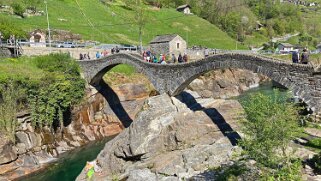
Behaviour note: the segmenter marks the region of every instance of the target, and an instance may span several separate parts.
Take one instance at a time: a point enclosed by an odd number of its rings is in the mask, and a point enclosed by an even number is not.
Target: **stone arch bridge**
[[[320,71],[316,71],[312,66],[306,65],[287,63],[261,56],[244,54],[217,54],[198,61],[181,64],[170,64],[164,65],[152,63],[144,62],[139,55],[131,54],[125,54],[121,53],[105,57],[101,59],[84,61],[79,61],[84,77],[88,83],[97,88],[105,73],[114,67],[120,64],[126,64],[134,66],[137,71],[146,75],[159,93],[166,93],[172,96],[177,95],[185,89],[194,79],[207,72],[213,70],[231,68],[244,69],[265,75],[275,81],[293,91],[293,93],[305,102],[313,112],[317,114],[321,113],[321,75]]]

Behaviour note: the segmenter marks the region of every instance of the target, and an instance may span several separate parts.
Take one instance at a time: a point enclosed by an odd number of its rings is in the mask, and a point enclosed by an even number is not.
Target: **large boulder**
[[[128,129],[126,129],[114,139],[106,144],[105,147],[98,156],[96,161],[103,171],[95,176],[95,180],[112,180],[113,176],[118,175],[119,179],[140,180],[176,180],[184,178],[189,178],[206,170],[210,167],[216,167],[229,160],[233,153],[235,140],[240,137],[236,131],[238,128],[237,119],[239,118],[242,108],[238,102],[233,100],[215,100],[211,98],[203,99],[196,93],[189,91],[182,94],[176,97],[170,97],[165,94],[149,98],[145,103],[142,111]],[[76,179],[81,180],[85,180],[85,171]]]

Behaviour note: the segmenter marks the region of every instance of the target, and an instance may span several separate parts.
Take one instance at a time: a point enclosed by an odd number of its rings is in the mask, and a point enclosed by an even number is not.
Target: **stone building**
[[[164,54],[168,55],[175,54],[177,58],[177,56],[181,53],[181,54],[185,53],[187,48],[187,44],[185,40],[183,38],[176,34],[173,34],[169,35],[160,35],[155,37],[150,43],[150,51],[158,55],[160,54]]]
[[[185,14],[192,14],[191,11],[191,6],[187,4],[183,5],[182,5],[176,8],[177,11],[182,12]]]
[[[286,43],[280,43],[278,46],[279,51],[282,52],[289,52],[294,50],[294,46],[292,44]]]
[[[29,33],[30,38],[29,39],[30,43],[30,47],[46,47],[46,31],[40,30],[41,29],[37,29],[33,31],[34,32]]]

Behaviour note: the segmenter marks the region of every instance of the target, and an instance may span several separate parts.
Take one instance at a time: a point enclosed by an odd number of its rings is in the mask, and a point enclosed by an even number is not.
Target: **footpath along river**
[[[25,181],[74,181],[84,167],[86,163],[86,161],[90,161],[95,159],[106,143],[114,137],[111,137],[97,142],[91,143],[85,146],[64,154],[55,162],[45,169],[39,172],[27,177],[19,179]],[[241,102],[248,99],[250,95],[252,95],[255,93],[261,93],[265,95],[273,95],[273,87],[271,82],[267,82],[257,87],[245,92],[241,95],[232,99],[240,100]],[[280,96],[285,96],[287,93],[287,91],[281,90],[280,92]]]

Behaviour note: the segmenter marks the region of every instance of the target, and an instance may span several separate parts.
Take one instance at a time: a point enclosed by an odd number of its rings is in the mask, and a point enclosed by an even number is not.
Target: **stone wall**
[[[177,58],[180,53],[183,56],[184,53],[186,53],[187,45],[186,41],[184,40],[179,36],[178,36],[173,39],[173,40],[169,42],[169,55],[174,54]],[[177,43],[179,43],[179,48],[177,48]]]
[[[45,47],[22,47],[23,49],[23,55],[28,56],[32,56],[47,55],[51,53],[69,53],[72,58],[79,59],[79,55],[80,53],[84,54],[88,54],[88,52],[92,60],[96,58],[96,53],[97,51],[101,52],[104,50],[100,49],[95,49],[77,48],[59,48],[51,47],[53,48]],[[110,51],[109,52],[110,54]]]
[[[154,44],[150,44],[150,51],[155,54],[157,55],[161,54],[165,54],[168,55],[170,51],[169,44],[170,43],[156,43]]]

